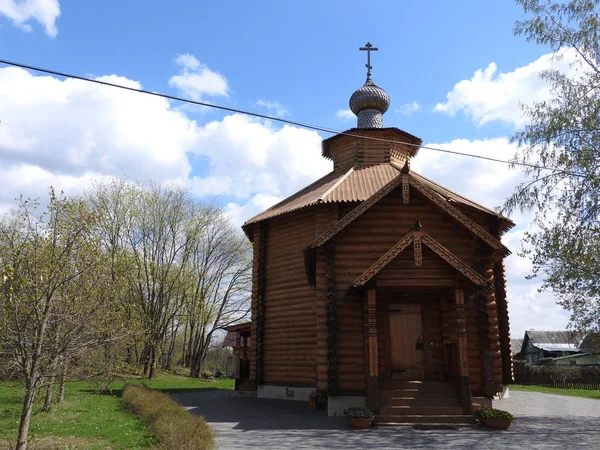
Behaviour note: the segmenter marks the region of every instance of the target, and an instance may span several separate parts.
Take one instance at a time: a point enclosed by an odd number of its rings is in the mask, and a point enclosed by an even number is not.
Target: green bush
[[[374,415],[372,411],[366,408],[362,407],[351,407],[344,410],[344,415],[349,419],[367,419],[374,420]]]
[[[515,418],[509,412],[502,410],[491,408],[480,408],[475,412],[475,416],[480,419],[511,420],[511,421]]]
[[[171,450],[209,450],[215,448],[214,438],[210,429],[202,417],[196,416],[186,411],[166,394],[140,386],[128,385],[124,387],[123,398],[126,407],[139,416],[151,426],[156,436],[158,449]]]

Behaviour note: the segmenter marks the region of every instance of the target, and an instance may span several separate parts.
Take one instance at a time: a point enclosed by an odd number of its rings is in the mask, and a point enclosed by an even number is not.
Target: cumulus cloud
[[[261,99],[256,102],[257,106],[267,109],[270,113],[274,114],[279,117],[281,117],[289,115],[289,111],[282,105],[278,102],[274,101],[263,100]]]
[[[549,84],[539,78],[539,73],[544,70],[555,69],[565,72],[573,70],[571,66],[577,57],[572,50],[561,51],[561,58],[556,58],[554,54],[546,54],[529,64],[509,72],[499,72],[496,63],[492,62],[484,69],[477,70],[471,79],[459,81],[446,96],[446,101],[435,104],[434,111],[454,116],[461,111],[473,120],[478,126],[496,120],[506,122],[518,128],[526,123],[526,119],[523,115],[519,104],[529,104],[549,98]]]
[[[190,188],[197,196],[213,199],[216,195],[229,200],[228,209],[239,223],[314,180],[330,170],[330,163],[320,157],[320,136],[315,132],[288,126],[279,128],[267,122],[235,114],[201,125],[164,99],[74,80],[62,80],[49,76],[37,76],[18,68],[2,68],[0,72],[0,115],[3,119],[0,128],[0,177],[3,181],[3,188],[0,192],[0,209],[6,210],[20,194],[30,197],[43,197],[50,185],[71,194],[81,192],[93,178],[126,176],[134,180],[178,183]],[[111,74],[99,79],[140,89],[141,83]],[[195,60],[189,59],[186,64],[193,65]]]
[[[196,101],[202,101],[207,97],[229,97],[229,92],[228,83],[226,78],[218,72],[213,71],[199,61],[194,55],[188,54],[180,54],[175,61],[180,68],[180,73],[171,77],[168,84],[177,88],[185,95]]]
[[[400,107],[395,110],[397,114],[400,114],[409,117],[420,110],[422,106],[416,101],[415,101],[408,103],[400,106]]]
[[[3,15],[10,19],[15,25],[27,31],[32,31],[30,21],[36,21],[42,25],[45,31],[49,36],[54,37],[57,35],[56,21],[60,14],[60,6],[58,0],[0,0],[0,15]]]
[[[200,130],[198,144],[195,151],[210,161],[210,176],[201,178],[195,177],[190,180],[193,191],[198,195],[228,195],[236,198],[236,204],[243,205],[247,214],[247,218],[282,198],[288,196],[331,170],[331,162],[321,158],[321,137],[315,132],[287,125],[276,129],[270,122],[261,121],[237,114],[226,117],[222,120],[208,123]]]
[[[349,109],[339,109],[336,113],[336,117],[345,120],[351,120],[356,118],[356,117],[353,112]]]

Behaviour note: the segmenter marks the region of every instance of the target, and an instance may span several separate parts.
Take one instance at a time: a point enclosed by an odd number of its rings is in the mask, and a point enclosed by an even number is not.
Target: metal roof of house
[[[521,352],[523,341],[523,339],[511,339],[511,349],[512,353],[516,355],[517,354]]]
[[[569,351],[576,352],[580,351],[579,345],[582,339],[581,335],[566,330],[554,331],[528,330],[524,333],[534,346],[545,351]]]
[[[245,226],[310,206],[322,203],[341,202],[360,202],[365,201],[400,174],[402,170],[390,164],[384,163],[370,166],[356,166],[344,171],[335,171],[330,173],[275,205],[247,220]],[[411,176],[435,191],[442,199],[464,205],[498,217],[506,222],[506,229],[515,226],[513,222],[494,211],[469,200],[445,188],[411,170]]]

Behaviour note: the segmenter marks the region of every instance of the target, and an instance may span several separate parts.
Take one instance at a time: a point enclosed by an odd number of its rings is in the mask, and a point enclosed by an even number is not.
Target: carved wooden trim
[[[415,231],[413,232],[413,236],[414,242],[413,240],[414,254],[414,261],[416,266],[422,266],[423,259],[422,254],[422,249],[421,232],[419,231]]]
[[[364,315],[365,341],[367,352],[367,406],[374,411],[378,411],[378,378],[379,374],[378,365],[377,321],[376,308],[376,290],[373,288],[368,289],[364,304]]]
[[[353,282],[352,286],[356,287],[364,285],[390,262],[413,242],[413,232],[411,231],[397,243],[376,262],[371,266]]]
[[[351,223],[394,189],[400,185],[402,179],[400,175],[397,176],[382,188],[347,214],[335,224],[314,240],[309,246],[314,248],[321,246]]]
[[[508,309],[508,305],[506,291],[506,281],[503,261],[494,264],[494,278],[496,290],[496,296],[498,316],[498,322],[500,338],[502,364],[503,370],[503,384],[507,385],[513,382],[513,367],[511,355],[510,327]]]
[[[449,203],[441,198],[437,193],[414,178],[415,177],[410,176],[410,185],[461,224],[480,238],[494,249],[500,249],[503,251],[498,254],[506,257],[510,252],[499,240],[495,238],[459,210]]]
[[[487,286],[487,280],[463,262],[450,251],[422,230],[421,232],[421,237],[424,244],[471,281],[479,286]]]
[[[334,395],[339,394],[337,356],[338,358],[337,329],[337,301],[335,277],[335,244],[330,241],[324,247],[326,259],[325,271],[326,283],[327,344],[327,362],[328,394]]]
[[[260,223],[260,235],[258,249],[258,281],[257,298],[256,349],[256,380],[259,385],[264,384],[264,313],[265,301],[266,269],[266,252],[267,230],[267,225],[264,221]]]
[[[403,204],[409,204],[410,200],[409,189],[410,186],[409,177],[408,173],[403,173],[401,174],[402,182],[402,192]]]
[[[464,412],[470,414],[471,406],[471,396],[469,380],[469,373],[467,349],[466,320],[465,316],[464,293],[462,289],[454,289],[454,297],[456,308],[456,321],[457,345],[459,364],[459,372],[460,378],[459,391],[460,397]]]

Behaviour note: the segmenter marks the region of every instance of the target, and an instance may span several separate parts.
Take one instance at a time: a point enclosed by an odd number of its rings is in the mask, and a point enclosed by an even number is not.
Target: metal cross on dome
[[[369,79],[371,75],[371,71],[372,67],[370,63],[370,55],[371,51],[378,51],[378,48],[372,46],[371,42],[367,42],[364,47],[359,47],[360,52],[361,51],[367,51],[367,57],[368,61],[366,65],[367,69],[367,76]]]

